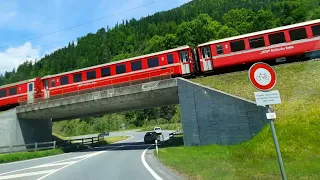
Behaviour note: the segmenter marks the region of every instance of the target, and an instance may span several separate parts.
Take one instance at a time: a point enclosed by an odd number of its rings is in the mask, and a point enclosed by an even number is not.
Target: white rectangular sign
[[[281,104],[280,94],[278,90],[273,90],[275,91],[263,92],[254,92],[256,101],[256,103],[259,107],[259,105],[262,106],[268,105]]]
[[[267,119],[276,119],[276,115],[273,111],[272,113],[266,113]]]

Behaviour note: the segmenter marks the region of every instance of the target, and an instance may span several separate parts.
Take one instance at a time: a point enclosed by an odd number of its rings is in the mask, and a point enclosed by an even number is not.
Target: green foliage
[[[317,60],[306,62],[281,65],[274,67],[277,74],[277,85],[273,88],[280,91],[282,102],[283,103],[275,106],[277,117],[275,124],[280,147],[288,179],[319,179],[320,175],[320,143],[319,139],[320,119],[320,62]],[[177,171],[185,174],[192,179],[281,179],[278,163],[271,132],[269,125],[268,125],[250,141],[231,146],[223,146],[213,145],[198,147],[171,147],[159,150],[159,157],[164,163]],[[194,81],[247,99],[254,100],[254,92],[257,90],[252,86],[247,77],[247,72],[239,72],[235,73],[196,79]],[[181,146],[182,140],[180,137],[180,142],[173,141],[169,146]]]
[[[98,133],[105,131],[116,131],[121,130],[122,123],[126,123],[126,129],[132,129],[140,127],[151,126],[161,124],[168,124],[178,122],[180,121],[179,113],[176,111],[180,111],[178,105],[170,105],[172,106],[167,106],[156,108],[133,111],[123,113],[109,114],[98,117],[83,118],[79,119],[61,121],[53,123],[53,132],[66,137],[71,136]]]

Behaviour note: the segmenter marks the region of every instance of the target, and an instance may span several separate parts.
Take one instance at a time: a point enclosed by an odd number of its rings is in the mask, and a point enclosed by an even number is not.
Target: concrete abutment
[[[18,117],[16,112],[16,108],[14,108],[0,113],[0,146],[20,145],[38,142],[47,142],[52,140],[52,124],[50,119],[32,120],[28,120]],[[26,149],[26,147],[15,147],[15,150],[22,150]],[[9,151],[9,149],[0,149],[0,152],[5,152]]]
[[[257,106],[254,102],[211,88],[183,79],[178,79],[178,92],[184,136],[184,145],[186,146],[215,144],[226,145],[231,145],[250,140],[254,136],[268,123],[266,116],[267,109],[265,107]]]

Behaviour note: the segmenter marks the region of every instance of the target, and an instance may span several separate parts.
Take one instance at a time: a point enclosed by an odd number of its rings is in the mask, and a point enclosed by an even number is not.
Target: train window
[[[186,51],[183,51],[179,52],[180,57],[180,61],[183,62],[188,62],[189,61],[188,56],[188,52]]]
[[[73,77],[73,82],[76,83],[77,82],[81,82],[82,80],[82,74],[80,73],[78,74],[74,74]]]
[[[87,80],[91,80],[96,78],[96,71],[94,70],[92,71],[86,72],[87,78]]]
[[[159,62],[158,57],[154,57],[156,58],[152,58],[148,59],[148,68],[156,67],[159,66]]]
[[[205,58],[211,58],[211,56],[210,47],[208,46],[204,47],[201,48],[202,53],[202,57]]]
[[[302,39],[306,39],[307,37],[307,33],[305,28],[299,28],[301,29],[297,29],[291,30],[289,32],[291,41],[299,40]]]
[[[251,49],[263,47],[265,46],[265,42],[263,36],[261,37],[253,38],[249,39],[249,44]]]
[[[168,64],[173,64],[174,62],[173,55],[172,54],[168,54],[167,57]]]
[[[284,32],[279,32],[281,33],[272,34],[268,35],[270,43],[270,45],[282,43],[286,42]]]
[[[55,87],[56,86],[55,79],[52,79],[51,82],[51,87]]]
[[[60,80],[60,85],[64,85],[69,83],[68,76],[63,76],[65,77],[61,77]]]
[[[225,53],[223,51],[223,47],[220,43],[220,45],[216,45],[216,51],[218,55]]]
[[[230,42],[231,50],[233,52],[235,52],[245,50],[245,45],[244,40],[240,40],[238,41]]]
[[[142,63],[140,59],[139,61],[131,62],[131,67],[132,71],[141,70],[142,68]]]
[[[44,85],[45,89],[48,89],[49,87],[49,82],[47,78],[45,81],[44,79]]]
[[[316,25],[311,27],[312,29],[313,35],[316,36],[320,36],[320,25]]]
[[[116,68],[116,74],[121,74],[126,72],[126,65],[124,64],[119,64],[121,65],[117,65]]]
[[[31,92],[33,91],[33,83],[29,83],[28,87],[28,91]]]
[[[110,76],[111,75],[110,68],[111,67],[105,67],[107,68],[102,68],[101,71],[101,77],[103,77]]]
[[[2,89],[1,91],[0,89],[0,98],[5,97],[6,97],[6,89]]]
[[[17,93],[17,87],[13,87],[9,89],[9,95],[16,95]]]

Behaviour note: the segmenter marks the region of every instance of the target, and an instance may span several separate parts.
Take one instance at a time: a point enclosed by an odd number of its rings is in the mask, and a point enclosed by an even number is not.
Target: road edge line
[[[152,146],[155,144],[153,144],[151,145],[143,151],[142,156],[141,154],[141,159],[143,164],[145,167],[153,177],[157,180],[163,180],[159,175],[155,173],[147,163],[145,160],[145,154],[148,149]]]

